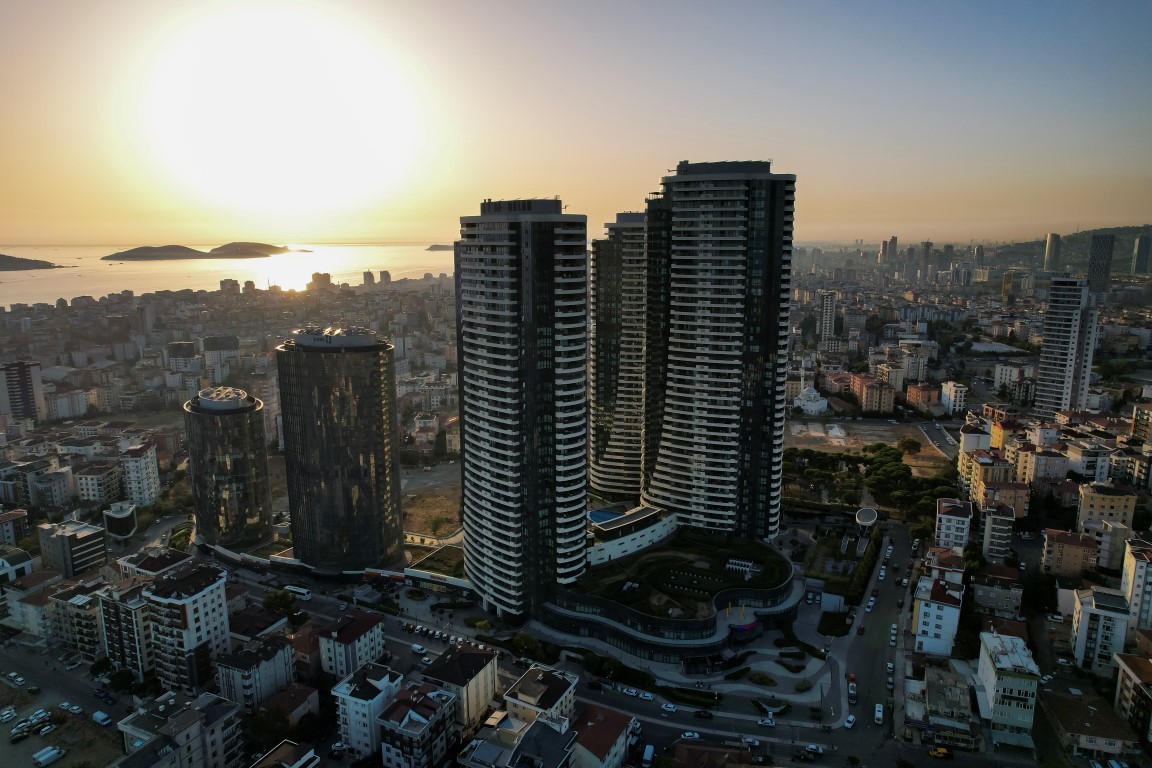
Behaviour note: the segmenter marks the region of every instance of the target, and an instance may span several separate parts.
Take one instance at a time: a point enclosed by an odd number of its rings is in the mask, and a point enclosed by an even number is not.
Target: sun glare
[[[423,151],[423,129],[415,83],[405,73],[401,62],[390,57],[387,44],[325,8],[301,3],[249,2],[205,6],[156,46],[140,96],[138,129],[162,179],[172,181],[206,204],[239,212],[292,216],[305,213],[329,214],[385,199],[399,191],[404,179]]]

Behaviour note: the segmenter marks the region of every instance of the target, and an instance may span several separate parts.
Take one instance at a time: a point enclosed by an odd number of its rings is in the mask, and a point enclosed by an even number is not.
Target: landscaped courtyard
[[[674,538],[654,549],[593,569],[577,584],[576,591],[610,599],[625,606],[654,616],[678,618],[706,618],[713,615],[712,598],[719,591],[734,588],[773,588],[792,577],[791,564],[771,547],[755,541],[734,539],[681,530]],[[746,571],[729,568],[731,561],[750,563],[759,571],[746,578]]]

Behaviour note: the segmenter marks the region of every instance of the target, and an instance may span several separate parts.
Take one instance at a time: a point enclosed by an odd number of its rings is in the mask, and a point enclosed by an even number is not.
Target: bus
[[[298,599],[304,601],[310,600],[312,595],[311,590],[304,587],[293,585],[286,585],[283,589],[287,592],[294,595]]]

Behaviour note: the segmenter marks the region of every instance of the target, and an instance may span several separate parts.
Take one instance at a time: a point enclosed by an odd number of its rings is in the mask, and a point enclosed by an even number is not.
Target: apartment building
[[[11,546],[18,546],[21,540],[28,535],[28,511],[23,509],[15,509],[0,513],[0,544],[5,544]]]
[[[937,547],[954,548],[962,548],[968,543],[973,519],[973,503],[958,499],[942,498],[937,500],[937,509],[935,535],[935,543]]]
[[[401,687],[403,680],[402,675],[381,664],[365,663],[334,686],[331,691],[337,706],[340,739],[356,756],[365,757],[373,755],[380,746],[380,730],[377,725],[377,719]]]
[[[961,494],[966,498],[975,500],[979,498],[975,490],[990,483],[1011,481],[1012,477],[1012,467],[1001,451],[989,449],[977,449],[958,454],[958,484]]]
[[[1124,559],[1121,571],[1121,583],[1120,590],[1129,604],[1132,620],[1128,630],[1131,635],[1138,629],[1152,629],[1152,535],[1144,531],[1126,541]]]
[[[97,593],[101,616],[101,649],[116,671],[126,670],[132,673],[134,679],[139,683],[153,667],[149,605],[143,594],[144,587],[151,583],[149,578],[133,577],[105,587]]]
[[[509,687],[504,696],[505,705],[510,716],[522,721],[542,720],[558,730],[563,731],[569,727],[575,708],[575,691],[579,680],[578,676],[533,664],[516,682]]]
[[[629,736],[640,727],[638,720],[631,715],[606,708],[589,705],[576,716],[573,726],[577,732],[576,743],[572,755],[572,768],[623,768],[627,757]]]
[[[966,386],[954,381],[946,381],[941,386],[941,397],[940,401],[945,413],[950,416],[965,413],[967,406],[966,400],[968,389]]]
[[[85,580],[51,593],[50,603],[53,613],[54,639],[61,641],[66,649],[89,664],[94,663],[101,652],[103,632],[98,593],[104,586],[102,578]]]
[[[578,735],[576,729],[561,733],[541,721],[526,723],[508,717],[503,713],[496,713],[491,720],[492,726],[484,728],[477,737],[463,747],[456,761],[464,768],[513,768],[517,766],[531,766],[535,768],[569,768],[575,764],[575,752]],[[729,761],[733,753],[729,749],[724,757]]]
[[[202,688],[212,680],[212,659],[230,650],[229,619],[226,602],[226,570],[203,563],[192,563],[158,578],[143,589],[142,595],[149,604],[152,654],[158,678],[169,690],[191,692]]]
[[[121,452],[120,463],[123,470],[124,492],[127,500],[141,507],[152,505],[160,493],[159,470],[155,443],[145,442],[132,446]]]
[[[977,671],[978,684],[976,691],[981,717],[988,727],[993,744],[1029,748],[1035,748],[1031,738],[1040,671],[1023,639],[983,631],[980,635],[980,652]]]
[[[384,641],[383,615],[351,609],[319,630],[319,641],[322,671],[339,678],[347,677],[366,664],[379,661],[386,653]]]
[[[1083,527],[1083,532],[1096,540],[1099,547],[1097,557],[1097,568],[1118,571],[1122,568],[1126,542],[1131,535],[1130,527],[1119,523],[1096,519],[1087,521]]]
[[[1144,742],[1152,741],[1152,661],[1145,655],[1137,655],[1116,653],[1114,659],[1118,672],[1118,676],[1113,705],[1116,714],[1126,722]]]
[[[1014,618],[1022,614],[1023,589],[1017,569],[1000,565],[989,564],[971,576],[971,592],[976,605],[982,612],[1005,618]]]
[[[951,654],[959,619],[964,592],[964,585],[941,580],[935,580],[928,576],[921,576],[913,596],[914,600],[912,628],[915,636],[915,651],[930,655],[947,656]]]
[[[243,751],[244,741],[240,706],[209,692],[194,697],[179,693],[166,692],[152,701],[146,702],[117,724],[127,754],[110,764],[109,768],[239,768],[247,763]]]
[[[1079,577],[1082,572],[1095,570],[1099,551],[1099,544],[1095,538],[1086,534],[1047,528],[1044,532],[1044,541],[1041,565],[1043,571],[1054,575]]]
[[[235,653],[221,655],[215,659],[215,676],[220,695],[241,705],[247,715],[255,714],[265,700],[295,680],[294,654],[291,641],[281,635],[272,635],[254,641]]]
[[[1094,520],[1102,520],[1131,528],[1138,497],[1133,491],[1108,483],[1085,483],[1080,486],[1077,523],[1079,532],[1084,532],[1087,522]]]
[[[986,508],[983,513],[982,552],[986,559],[996,562],[1001,562],[1011,553],[1015,518],[1015,514],[1011,507],[1004,505],[999,505],[993,508]]]
[[[1016,520],[1027,517],[1030,507],[1031,488],[1028,484],[1006,481],[985,481],[983,473],[979,473],[972,490],[971,497],[974,503],[982,509],[992,508],[1003,505],[1011,509]]]
[[[482,650],[465,647],[451,646],[424,670],[424,679],[455,695],[457,699],[455,722],[469,733],[478,726],[490,702],[498,696],[499,684],[496,652],[490,649]]]
[[[1080,668],[1100,676],[1110,675],[1113,668],[1113,655],[1123,651],[1129,620],[1129,605],[1120,591],[1095,585],[1087,589],[1077,590],[1070,639],[1076,664]]]
[[[42,523],[37,528],[43,567],[63,574],[65,578],[72,578],[79,574],[102,565],[107,561],[105,528],[74,520],[67,520],[60,523]]]
[[[429,683],[412,683],[397,693],[377,719],[380,730],[382,763],[385,768],[432,768],[441,764],[451,743],[450,731],[457,699],[454,695]]]

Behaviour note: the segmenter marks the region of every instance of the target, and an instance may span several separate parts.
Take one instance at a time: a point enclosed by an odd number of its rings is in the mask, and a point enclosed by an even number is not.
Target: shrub
[[[795,692],[804,692],[808,691],[812,689],[812,683],[807,680],[801,680],[796,683],[795,688]]]
[[[746,667],[742,667],[724,675],[724,679],[734,681],[742,678],[750,672],[750,668]]]
[[[767,674],[756,670],[749,675],[749,681],[757,685],[770,686],[774,686],[778,683]]]

